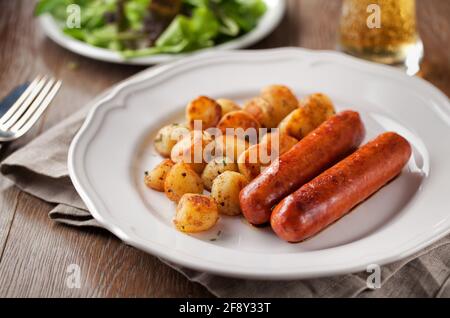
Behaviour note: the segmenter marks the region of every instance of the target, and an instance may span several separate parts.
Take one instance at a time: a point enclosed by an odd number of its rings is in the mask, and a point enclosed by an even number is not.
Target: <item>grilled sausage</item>
[[[297,191],[287,197],[276,206],[271,216],[271,225],[276,234],[281,238],[289,242],[298,242],[306,239],[314,235],[349,212],[351,209],[374,193],[399,174],[411,155],[411,147],[407,140],[395,133],[389,132],[381,135],[358,150],[308,183],[304,185]]]
[[[332,117],[300,141],[290,150],[281,156],[275,161],[262,173],[240,192],[240,203],[244,215],[251,224],[259,225],[269,222],[272,207],[282,199],[296,190],[301,186],[312,179],[357,148],[363,140],[365,133],[364,126],[357,112],[349,111],[344,111]]]

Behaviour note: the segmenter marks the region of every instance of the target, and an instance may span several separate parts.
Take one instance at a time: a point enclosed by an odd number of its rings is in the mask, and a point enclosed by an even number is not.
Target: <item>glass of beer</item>
[[[344,0],[340,24],[339,47],[342,51],[355,56],[380,63],[392,65],[400,65],[404,67],[409,75],[413,75],[420,70],[420,65],[423,55],[423,44],[417,31],[416,22],[416,4],[415,0]]]

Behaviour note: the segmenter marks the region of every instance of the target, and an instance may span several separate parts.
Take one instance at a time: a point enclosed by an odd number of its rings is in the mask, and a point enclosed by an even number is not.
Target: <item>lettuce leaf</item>
[[[218,9],[221,15],[230,21],[233,21],[243,32],[247,32],[255,28],[260,18],[266,11],[266,6],[264,2],[259,0],[222,0]]]
[[[68,28],[63,26],[63,30],[67,35],[95,46],[106,48],[118,51],[125,57],[131,57],[149,55],[161,53],[182,53],[209,47],[216,45],[242,35],[256,27],[257,23],[266,10],[266,6],[264,0],[183,0],[183,9],[170,23],[156,41],[149,40],[149,32],[146,26],[151,0],[39,0],[35,8],[35,14],[39,15],[48,13],[64,24],[67,18],[67,5],[76,4],[81,7],[81,27],[77,29]]]
[[[215,44],[214,39],[218,34],[220,25],[218,20],[211,10],[206,7],[199,7],[194,9],[190,18],[183,15],[178,15],[161,35],[158,39],[154,48],[138,50],[127,50],[122,53],[126,57],[144,56],[149,54],[162,53],[175,53],[186,52],[213,46]]]

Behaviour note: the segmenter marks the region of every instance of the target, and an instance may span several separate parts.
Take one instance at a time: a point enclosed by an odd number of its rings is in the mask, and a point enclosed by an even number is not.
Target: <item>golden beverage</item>
[[[417,32],[416,21],[416,5],[415,0],[344,0],[343,5],[340,27],[340,46],[342,50],[350,54],[384,64],[415,63],[417,68],[423,53],[423,45]]]

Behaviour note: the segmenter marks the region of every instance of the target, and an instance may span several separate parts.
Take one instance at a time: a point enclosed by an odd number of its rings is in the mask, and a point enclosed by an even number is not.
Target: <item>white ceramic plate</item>
[[[92,214],[102,225],[127,243],[150,253],[190,268],[229,276],[270,279],[292,279],[333,275],[365,270],[367,265],[374,263],[381,265],[401,259],[425,247],[450,232],[449,194],[450,180],[450,106],[447,98],[434,87],[421,79],[408,77],[397,70],[361,61],[338,53],[311,51],[291,48],[261,51],[225,52],[192,57],[145,71],[113,87],[99,99],[72,144],[69,153],[69,171],[74,184]],[[163,194],[147,189],[143,184],[144,171],[156,165],[162,159],[153,149],[151,141],[160,127],[183,117],[184,107],[188,101],[200,94],[206,94],[216,98],[225,97],[241,101],[256,95],[263,86],[280,82],[291,87],[299,97],[316,92],[322,92],[331,96],[339,110],[351,108],[360,112],[367,129],[369,140],[387,130],[398,132],[410,141],[414,149],[413,156],[400,176],[335,224],[308,241],[297,244],[288,244],[277,238],[269,228],[253,228],[240,217],[222,217],[215,229],[200,235],[187,235],[176,231],[171,222],[176,208]]]
[[[95,59],[115,63],[143,65],[150,65],[172,61],[181,57],[184,57],[189,54],[161,54],[144,57],[125,59],[118,53],[110,50],[93,46],[66,35],[62,32],[59,24],[49,15],[45,15],[40,18],[41,26],[48,37],[61,46],[78,54]],[[256,43],[272,32],[280,22],[285,11],[286,5],[285,0],[264,0],[267,7],[267,11],[258,23],[257,27],[250,32],[238,38],[212,48],[201,50],[201,52],[207,51],[228,50],[244,48]],[[198,51],[190,54],[198,53]]]

